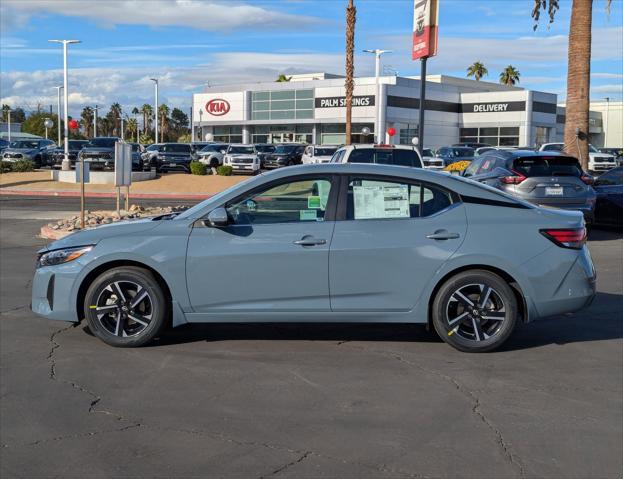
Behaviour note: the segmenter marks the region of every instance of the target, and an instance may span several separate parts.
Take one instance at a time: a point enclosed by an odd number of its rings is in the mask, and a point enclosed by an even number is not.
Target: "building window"
[[[550,128],[544,127],[536,127],[535,142],[537,147],[541,147],[539,146],[543,144],[549,142],[549,134]]]
[[[313,94],[313,90],[309,89],[305,90],[258,91],[252,93],[252,120],[273,120],[296,119],[313,119],[314,106]]]
[[[321,133],[319,139],[319,143],[325,145],[341,145],[345,143],[345,124],[341,123],[342,124],[325,124],[321,125]],[[352,124],[351,139],[352,143],[359,143],[363,144],[368,143],[374,143],[374,124],[365,124]],[[366,135],[361,132],[364,127],[367,127],[370,131],[370,133]]]
[[[460,143],[486,143],[492,146],[519,146],[519,127],[488,127],[472,128],[460,128]]]
[[[213,140],[216,142],[233,143],[242,143],[242,126],[215,126],[213,136],[214,136]]]
[[[419,129],[418,125],[412,124],[405,124],[401,125],[399,137],[399,144],[404,145],[411,145],[414,137],[419,137]]]

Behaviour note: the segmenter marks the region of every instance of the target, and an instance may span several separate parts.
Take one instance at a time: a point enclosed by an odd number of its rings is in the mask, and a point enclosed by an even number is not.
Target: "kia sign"
[[[215,116],[222,116],[227,114],[230,110],[230,106],[229,102],[223,99],[213,99],[206,103],[205,107],[205,111],[209,114]]]
[[[413,33],[412,56],[413,60],[435,56],[437,54],[438,36],[438,0],[414,0],[414,20]]]
[[[346,103],[345,101],[345,97],[328,97],[320,98],[316,97],[315,100],[315,108],[332,108],[345,107]],[[353,107],[375,106],[375,99],[374,95],[366,95],[364,96],[354,96],[352,103]]]

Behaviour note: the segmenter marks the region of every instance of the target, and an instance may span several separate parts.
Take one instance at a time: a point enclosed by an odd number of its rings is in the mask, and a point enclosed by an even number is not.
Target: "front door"
[[[412,310],[425,287],[440,267],[459,247],[465,236],[467,226],[465,212],[461,203],[452,203],[452,194],[434,185],[403,180],[353,176],[348,179],[345,220],[336,222],[330,253],[330,273],[331,307],[333,311],[373,311],[404,312]]]
[[[334,189],[331,176],[308,176],[282,179],[245,194],[225,204],[231,224],[222,228],[195,226],[190,236],[187,253],[187,286],[194,313],[313,312],[330,310],[328,283],[328,254],[334,227]]]

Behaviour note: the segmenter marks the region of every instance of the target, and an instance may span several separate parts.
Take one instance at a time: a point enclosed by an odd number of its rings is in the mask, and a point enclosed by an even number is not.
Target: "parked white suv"
[[[588,168],[590,172],[602,172],[607,171],[617,166],[614,155],[603,153],[596,149],[593,145],[589,144],[589,157]],[[539,151],[552,151],[559,152],[563,151],[564,143],[544,143],[539,149]]]
[[[401,166],[423,168],[423,163],[418,151],[414,146],[400,145],[385,145],[363,144],[356,145],[347,145],[342,147],[337,150],[331,159],[331,163],[371,163],[395,165]]]
[[[224,143],[215,143],[204,146],[198,153],[199,161],[209,167],[213,167],[215,168],[223,164],[223,159],[229,145]]]
[[[333,155],[339,147],[339,145],[308,145],[305,149],[302,158],[302,164],[309,164],[326,163],[330,161]]]
[[[253,145],[243,144],[230,144],[223,159],[223,164],[232,167],[234,172],[249,172],[253,174],[256,174],[260,172],[260,160],[257,151]]]
[[[434,150],[425,148],[423,151],[423,155],[422,159],[423,163],[423,167],[426,169],[437,170],[443,170],[444,166],[444,162],[443,159],[435,157]]]

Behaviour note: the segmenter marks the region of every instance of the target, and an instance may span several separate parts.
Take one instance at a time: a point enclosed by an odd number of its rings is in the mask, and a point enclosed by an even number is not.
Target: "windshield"
[[[220,150],[224,148],[224,145],[212,144],[206,146],[200,150],[201,153],[220,152]]]
[[[457,157],[473,157],[474,155],[474,150],[470,148],[453,148],[452,151],[452,156]]]
[[[160,146],[159,151],[167,153],[190,153],[191,149],[190,145],[186,144],[165,144]]]
[[[254,154],[255,150],[253,146],[230,146],[227,153],[230,154]]]
[[[315,156],[332,156],[335,152],[337,149],[337,147],[315,147],[314,152]]]
[[[423,156],[432,157],[435,155],[431,149],[424,149],[423,152]]]
[[[589,151],[589,152],[596,153],[600,153],[600,151],[591,144],[588,145]]]
[[[527,157],[515,159],[513,165],[513,170],[527,177],[560,176],[581,176],[581,168],[577,159],[570,157],[556,156],[550,157]]]
[[[146,151],[154,151],[158,149],[159,145],[157,144],[152,144],[147,147],[146,146]]]
[[[18,140],[16,141],[12,141],[9,146],[12,148],[23,149],[33,149],[38,148],[38,141],[34,140]]]
[[[256,150],[259,152],[264,153],[271,152],[275,151],[275,147],[272,145],[255,145]]]
[[[140,152],[141,150],[140,144],[136,143],[132,143],[132,151],[135,152]]]
[[[297,145],[278,145],[275,150],[276,155],[277,154],[288,154],[294,151],[297,147]]]
[[[82,141],[70,140],[69,143],[69,148],[72,149],[81,149],[87,143],[86,141]]]
[[[116,141],[117,143],[117,138],[95,138],[90,140],[88,144],[85,146],[90,147],[95,147],[114,148]]]

